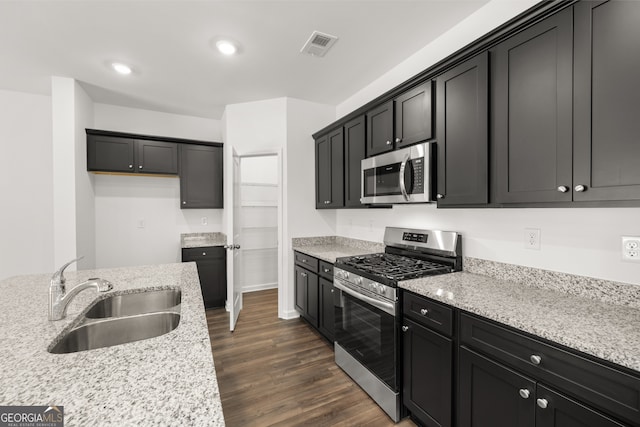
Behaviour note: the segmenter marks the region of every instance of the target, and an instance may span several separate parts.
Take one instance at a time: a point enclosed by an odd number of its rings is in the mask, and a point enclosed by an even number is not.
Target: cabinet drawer
[[[192,261],[196,261],[200,259],[208,259],[217,258],[224,254],[225,249],[221,246],[207,246],[209,247],[185,248],[182,249],[182,261],[185,262]]]
[[[583,402],[614,414],[636,425],[640,425],[640,378],[631,375],[580,355],[541,341],[506,327],[465,314],[461,314],[460,338],[461,344],[478,350],[496,359],[514,367],[568,394],[576,397]]]
[[[431,329],[441,333],[448,337],[452,337],[453,327],[453,312],[451,308],[423,297],[404,291],[403,315],[408,317],[425,326]]]
[[[319,271],[320,275],[326,278],[326,279],[333,280],[333,264],[323,261],[319,261]]]
[[[318,260],[315,258],[305,254],[299,252],[295,252],[295,263],[308,269],[314,272],[318,272]]]

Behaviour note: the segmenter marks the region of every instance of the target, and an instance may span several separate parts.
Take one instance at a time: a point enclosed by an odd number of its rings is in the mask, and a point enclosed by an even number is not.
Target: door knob
[[[233,249],[239,249],[242,247],[238,244],[234,244],[236,245],[233,245]]]

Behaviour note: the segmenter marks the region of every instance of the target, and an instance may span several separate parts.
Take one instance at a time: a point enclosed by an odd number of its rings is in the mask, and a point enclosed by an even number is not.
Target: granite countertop
[[[497,273],[498,278],[466,271],[403,281],[399,283],[399,287],[484,317],[617,364],[640,372],[640,308],[637,304],[640,299],[640,286],[598,283],[594,289],[589,282],[598,280],[542,270],[523,275],[523,268],[496,263],[493,268],[477,270],[488,271],[511,270],[511,274],[503,274],[514,279],[506,280]],[[571,293],[564,291],[561,285],[554,287],[554,281],[572,287]],[[623,295],[625,300],[615,301]],[[603,295],[593,295],[599,292]]]
[[[222,246],[227,244],[227,238],[225,234],[220,232],[210,232],[208,233],[185,233],[181,234],[181,248],[191,248],[215,246]]]
[[[293,250],[304,253],[330,263],[335,263],[337,258],[358,255],[383,252],[385,246],[381,243],[372,242],[336,236],[330,236],[328,237],[319,237],[297,238],[292,239],[292,246]]]
[[[66,318],[59,321],[47,321],[49,275],[18,276],[0,281],[0,352],[2,356],[0,363],[0,405],[63,405],[65,426],[108,425],[184,425],[225,426],[197,271],[195,263],[178,263],[161,265],[81,271],[65,273],[68,289],[90,277],[99,277],[113,282],[114,290],[99,295],[93,290],[82,291],[69,305]],[[51,354],[46,349],[62,333],[71,328],[78,318],[96,298],[103,298],[110,294],[126,293],[140,288],[161,289],[178,286],[182,291],[181,320],[176,329],[162,336],[126,344],[68,354]]]

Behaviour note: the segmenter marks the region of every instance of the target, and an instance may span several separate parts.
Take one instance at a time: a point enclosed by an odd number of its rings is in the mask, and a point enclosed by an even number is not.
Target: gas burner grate
[[[406,280],[414,278],[443,273],[450,271],[450,267],[430,261],[399,255],[384,253],[379,253],[361,256],[357,256],[341,259],[341,263],[362,272],[396,281]]]

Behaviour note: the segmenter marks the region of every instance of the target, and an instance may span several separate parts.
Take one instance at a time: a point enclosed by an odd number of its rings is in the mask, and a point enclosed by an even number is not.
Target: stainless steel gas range
[[[461,238],[460,233],[454,232],[386,227],[384,236],[385,252],[337,259],[334,268],[334,286],[341,292],[336,312],[336,326],[335,359],[337,364],[368,393],[396,423],[402,416],[400,393],[400,308],[398,298],[398,281],[462,270]]]

